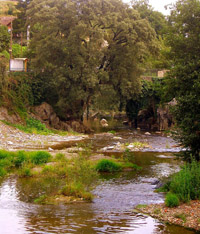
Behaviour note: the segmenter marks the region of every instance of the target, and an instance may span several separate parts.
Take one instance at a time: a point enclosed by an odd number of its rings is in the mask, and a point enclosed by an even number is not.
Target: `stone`
[[[145,135],[151,135],[151,133],[147,132],[145,132]]]
[[[47,103],[45,102],[40,105],[35,107],[34,106],[34,110],[37,115],[42,119],[40,120],[46,121],[44,120],[49,120],[51,115],[55,114],[54,113],[54,112],[53,108]]]
[[[112,138],[116,140],[121,140],[122,138],[123,137],[119,137],[116,136]]]
[[[18,114],[14,113],[15,114],[9,114],[7,109],[4,107],[0,107],[0,120],[3,120],[13,124],[19,123],[18,124],[23,122]]]
[[[100,123],[102,127],[108,127],[108,123],[106,119],[101,119]]]

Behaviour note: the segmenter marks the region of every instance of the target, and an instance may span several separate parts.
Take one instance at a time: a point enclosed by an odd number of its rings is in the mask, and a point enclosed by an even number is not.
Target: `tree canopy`
[[[120,0],[96,0],[90,1],[54,0],[33,0],[29,5],[27,12],[28,22],[31,26],[32,36],[30,47],[30,55],[34,71],[45,74],[49,74],[49,82],[53,85],[53,90],[57,97],[55,104],[63,113],[67,113],[75,117],[80,118],[85,110],[91,102],[94,95],[98,93],[102,85],[106,85],[115,90],[119,99],[119,108],[121,108],[127,99],[140,91],[140,80],[141,68],[147,58],[151,53],[155,53],[157,49],[156,38],[156,34],[146,19],[141,19],[137,11],[131,8]]]
[[[178,102],[173,112],[177,122],[178,130],[177,137],[183,145],[187,148],[186,156],[187,160],[190,153],[197,159],[200,160],[200,83],[200,19],[200,2],[197,0],[179,0],[173,7],[169,21],[171,25],[170,30],[169,28],[168,42],[171,46],[171,56],[173,63],[173,67],[169,75],[167,82],[168,87],[167,91],[167,95],[171,100],[174,96]]]

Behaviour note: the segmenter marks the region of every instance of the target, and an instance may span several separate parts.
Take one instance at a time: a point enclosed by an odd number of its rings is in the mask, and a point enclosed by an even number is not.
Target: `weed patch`
[[[122,168],[121,164],[115,162],[107,159],[103,159],[99,161],[96,166],[96,170],[99,172],[117,172],[122,170]]]
[[[177,195],[175,194],[169,193],[166,195],[165,202],[166,206],[169,207],[177,207],[179,204],[179,199]]]

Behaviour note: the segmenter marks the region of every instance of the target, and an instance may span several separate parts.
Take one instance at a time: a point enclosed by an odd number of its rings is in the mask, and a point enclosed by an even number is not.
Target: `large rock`
[[[100,123],[102,127],[108,127],[108,123],[106,119],[101,119]]]
[[[15,113],[9,114],[7,109],[4,107],[0,107],[0,120],[3,120],[13,124],[20,123],[22,123],[23,122],[18,114]]]
[[[177,103],[175,99],[172,100],[172,101],[168,103],[163,107],[159,107],[157,110],[157,121],[159,128],[159,130],[167,130],[174,125],[174,122],[172,114],[170,112],[170,107],[176,105],[176,103]]]
[[[40,105],[35,107],[34,106],[34,110],[35,114],[39,116],[41,120],[45,121],[49,121],[52,115],[53,118],[53,116],[55,117],[56,115],[53,109],[48,103],[45,102]]]
[[[69,131],[73,130],[77,132],[85,133],[90,131],[90,129],[89,129],[82,124],[81,122],[75,121],[70,121],[72,122],[66,121],[61,121],[54,111],[52,107],[47,103],[43,102],[41,105],[34,107],[33,113],[34,112],[33,118],[34,117],[42,121],[47,126],[55,128],[55,129]]]

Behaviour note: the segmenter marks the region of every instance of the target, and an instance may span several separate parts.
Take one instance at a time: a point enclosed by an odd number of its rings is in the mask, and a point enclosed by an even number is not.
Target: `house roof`
[[[11,16],[3,16],[1,17],[0,18],[0,24],[3,25],[7,26],[17,17]]]
[[[15,58],[10,60],[15,60],[22,61],[29,60],[26,58]]]

